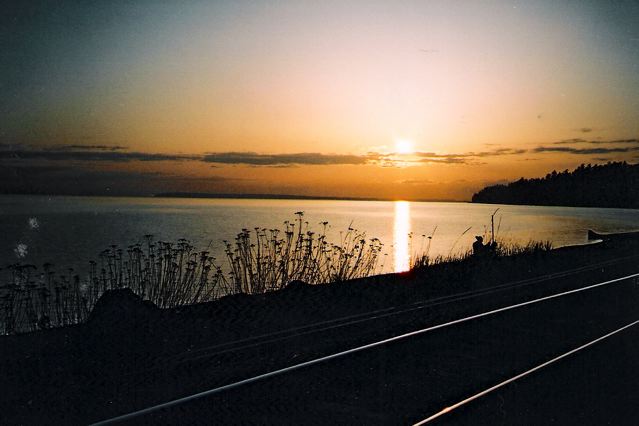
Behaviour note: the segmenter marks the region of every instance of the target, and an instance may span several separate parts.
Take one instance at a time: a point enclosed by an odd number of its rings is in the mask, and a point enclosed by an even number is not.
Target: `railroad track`
[[[278,331],[208,346],[193,350],[186,351],[163,358],[158,365],[146,369],[125,374],[121,377],[142,375],[161,369],[178,366],[182,364],[214,357],[225,354],[253,348],[264,345],[278,343],[303,336],[307,336],[382,319],[389,318],[443,305],[449,304],[524,287],[606,267],[616,265],[634,259],[639,259],[639,255],[633,255],[549,274],[481,289],[466,291],[403,305],[390,307],[342,317]]]
[[[634,283],[639,276],[637,273],[605,281],[509,305],[409,332],[317,358],[220,386],[130,413],[98,422],[96,425],[114,424],[123,421],[129,421],[138,417],[151,414],[215,395],[280,376],[359,353],[382,347],[395,342],[403,341],[438,330],[484,318],[493,316],[500,313],[514,310],[548,301],[557,299],[620,283]],[[531,284],[538,281],[527,280],[524,282],[510,283],[480,292],[468,292],[443,298],[436,303],[448,303],[453,300],[461,300],[481,294],[489,294],[487,290],[494,291],[502,289]],[[564,274],[574,274],[589,269],[587,268],[575,268],[574,270],[553,274],[555,278]],[[582,346],[584,348],[606,338],[607,334]],[[557,360],[569,355],[581,349],[577,348],[559,356]],[[423,303],[411,307],[412,309],[423,308]],[[608,334],[611,335],[621,331],[624,327]],[[451,410],[448,408],[441,411],[442,415]],[[591,264],[590,268],[601,267],[600,263],[596,266]],[[377,315],[391,314],[393,312],[383,312]],[[545,366],[545,364],[531,371],[527,374]],[[626,324],[626,328],[634,325],[634,323]],[[507,380],[503,382],[501,386],[511,382]],[[520,374],[514,378],[524,377]],[[197,356],[208,356],[201,353]]]

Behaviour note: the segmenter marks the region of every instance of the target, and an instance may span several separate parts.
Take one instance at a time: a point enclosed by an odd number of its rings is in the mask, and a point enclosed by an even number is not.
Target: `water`
[[[329,221],[328,240],[339,243],[340,233],[350,226],[366,233],[367,237],[378,237],[385,245],[385,271],[401,271],[407,268],[411,254],[425,249],[428,241],[425,237],[434,233],[430,248],[430,255],[445,255],[467,250],[476,236],[490,230],[490,217],[496,208],[500,209],[495,217],[496,227],[500,222],[498,237],[512,241],[549,240],[556,246],[586,243],[588,229],[605,232],[639,231],[639,210],[586,208],[489,205],[462,203],[290,200],[177,199],[24,196],[0,195],[0,268],[17,261],[39,265],[47,262],[54,264],[57,272],[64,272],[70,267],[82,274],[86,272],[89,260],[97,259],[100,252],[113,244],[124,247],[136,242],[144,242],[144,234],[153,234],[157,240],[174,241],[180,238],[187,238],[199,249],[209,248],[220,264],[225,265],[223,240],[231,240],[243,228],[252,229],[258,227],[284,229],[284,220],[293,220],[296,211],[304,211],[304,218],[315,232],[321,230],[320,222]]]

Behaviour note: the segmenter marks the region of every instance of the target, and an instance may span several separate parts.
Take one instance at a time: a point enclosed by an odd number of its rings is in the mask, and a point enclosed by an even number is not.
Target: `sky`
[[[36,1],[7,3],[0,19],[0,192],[32,192],[113,195],[147,195],[162,192],[263,193],[401,199],[466,200],[483,186],[575,167],[580,164],[639,160],[639,3],[632,1],[292,1]]]

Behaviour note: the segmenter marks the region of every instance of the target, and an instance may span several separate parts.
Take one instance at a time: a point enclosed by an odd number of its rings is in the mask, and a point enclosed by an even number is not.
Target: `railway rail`
[[[114,417],[95,423],[95,425],[107,425],[129,420],[192,401],[221,393],[226,391],[313,366],[379,347],[434,331],[501,313],[583,292],[602,287],[620,283],[629,282],[634,283],[639,276],[639,272],[621,277],[564,291],[522,302],[516,303],[438,324],[338,352],[275,370],[176,399],[122,415]],[[534,368],[527,372],[515,376],[515,380],[533,372],[549,364],[565,357],[575,352],[636,324],[630,323],[624,327],[570,351],[548,362]],[[513,378],[497,385],[499,387],[511,382]],[[509,283],[510,287],[517,285],[526,285],[520,282],[518,283]],[[473,297],[465,293],[465,295],[452,295],[458,297]],[[450,411],[450,407],[443,410],[442,415]],[[474,396],[464,403],[469,402],[479,396]],[[480,395],[486,394],[486,390]]]
[[[228,353],[252,348],[268,344],[278,343],[291,339],[338,329],[377,320],[401,315],[425,309],[507,291],[577,274],[611,266],[634,259],[639,259],[639,255],[633,255],[589,265],[531,278],[502,284],[485,288],[461,292],[404,305],[390,307],[342,317],[278,331],[208,346],[172,355],[163,359],[161,364],[150,368],[125,374],[124,376],[137,376],[161,369],[199,360],[211,358]]]

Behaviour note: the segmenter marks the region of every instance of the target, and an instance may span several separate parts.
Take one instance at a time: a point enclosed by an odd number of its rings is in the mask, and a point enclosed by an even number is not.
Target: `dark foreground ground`
[[[326,286],[298,286],[264,296],[232,296],[213,303],[164,312],[144,304],[125,291],[111,293],[100,302],[89,324],[0,339],[0,424],[87,424],[392,336],[550,294],[639,272],[639,239],[635,234],[608,238],[601,244],[508,258],[467,261],[406,274],[390,275]],[[131,420],[129,424],[411,424],[484,389],[639,318],[639,287],[633,279],[465,322],[224,392]],[[639,330],[638,325],[441,417],[440,423],[481,424],[635,424],[639,423]]]

